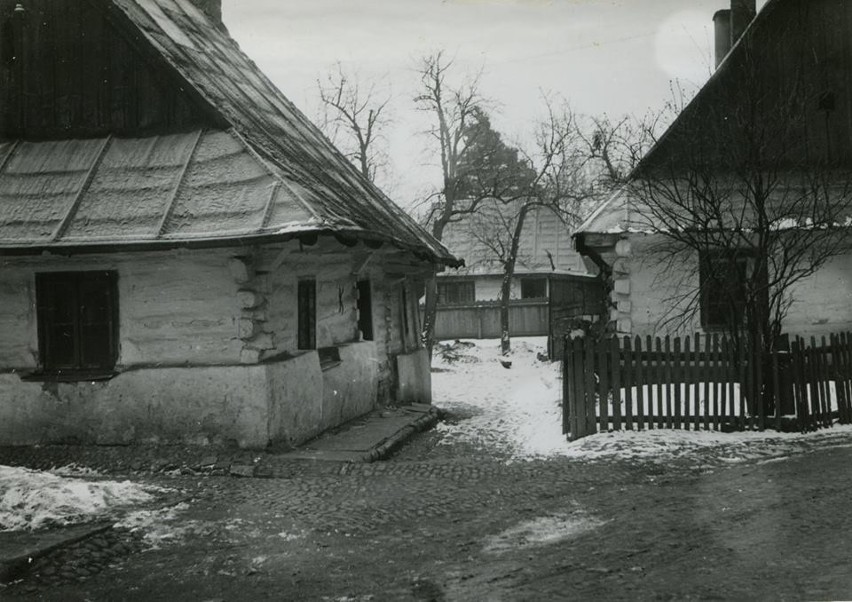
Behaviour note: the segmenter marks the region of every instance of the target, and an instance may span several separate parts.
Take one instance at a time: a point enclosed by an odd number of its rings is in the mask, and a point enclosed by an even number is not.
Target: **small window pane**
[[[301,280],[298,284],[298,349],[316,349],[316,280]]]
[[[115,272],[61,272],[36,274],[36,288],[40,355],[42,367],[49,371],[113,370],[117,357],[117,281]]]
[[[475,300],[475,285],[474,281],[461,281],[457,282],[438,282],[438,303],[443,305],[454,304],[462,304],[473,303]]]
[[[547,281],[543,278],[521,278],[521,299],[539,298],[543,298],[547,297]]]

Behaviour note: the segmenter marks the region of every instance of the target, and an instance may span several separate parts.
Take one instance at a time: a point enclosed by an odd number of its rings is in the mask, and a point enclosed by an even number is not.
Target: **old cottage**
[[[360,175],[239,49],[222,24],[218,0],[0,0],[0,443],[76,442],[106,444],[137,442],[233,442],[241,446],[292,445],[387,402],[430,402],[429,360],[419,341],[417,303],[424,277],[459,261]]]
[[[820,335],[852,329],[852,218],[852,52],[852,4],[839,0],[769,0],[758,14],[754,0],[733,0],[730,8],[715,14],[717,70],[634,171],[630,183],[601,206],[578,230],[577,249],[602,269],[608,280],[611,331],[623,334],[662,335],[679,332],[711,332],[756,325],[762,315],[785,335]]]
[[[591,271],[573,247],[569,226],[549,207],[536,207],[526,216],[511,288],[510,313],[510,334],[514,336],[558,335],[569,330],[572,320],[599,314],[600,285],[593,265]],[[442,242],[455,254],[465,258],[465,267],[441,273],[437,278],[438,302],[435,334],[438,339],[473,338],[500,338],[499,301],[504,268],[499,255],[500,236],[491,236],[493,228],[481,227],[481,221],[500,227],[499,211],[507,211],[505,204],[494,201],[492,206],[485,202],[478,219],[461,220],[447,224]]]

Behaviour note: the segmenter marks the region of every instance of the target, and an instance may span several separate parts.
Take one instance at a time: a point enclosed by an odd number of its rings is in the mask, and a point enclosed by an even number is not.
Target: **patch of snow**
[[[500,340],[494,339],[455,343],[447,342],[434,354],[432,380],[433,398],[436,405],[456,415],[473,415],[455,423],[443,422],[436,427],[446,445],[459,442],[483,449],[506,453],[511,459],[520,460],[557,456],[586,460],[614,457],[662,461],[687,455],[702,450],[713,450],[715,458],[724,463],[737,463],[800,451],[802,445],[837,444],[850,439],[852,426],[840,426],[812,433],[746,432],[690,431],[662,429],[600,433],[570,443],[562,432],[561,384],[560,363],[543,361],[546,348],[546,337],[512,338],[512,353],[505,359],[499,353]],[[511,368],[504,368],[500,359],[511,361]]]
[[[520,523],[489,539],[484,548],[484,552],[492,554],[500,554],[514,550],[543,546],[571,539],[592,531],[603,525],[605,521],[593,517],[582,511],[577,511],[569,514],[562,514],[540,517]]]
[[[48,472],[55,475],[65,477],[98,477],[103,476],[100,472],[94,469],[76,464],[75,462],[64,466],[51,468]]]
[[[33,530],[50,526],[69,525],[108,515],[114,510],[154,500],[154,493],[162,490],[156,487],[144,486],[128,481],[121,482],[100,480],[94,482],[76,478],[68,478],[50,473],[0,465],[0,531]]]
[[[194,521],[186,521],[178,525],[176,521],[181,513],[189,509],[189,505],[184,502],[170,507],[152,510],[142,510],[129,513],[116,523],[114,527],[127,529],[134,533],[142,533],[142,538],[151,549],[159,549],[164,545],[180,541],[185,535],[197,531],[197,526]]]

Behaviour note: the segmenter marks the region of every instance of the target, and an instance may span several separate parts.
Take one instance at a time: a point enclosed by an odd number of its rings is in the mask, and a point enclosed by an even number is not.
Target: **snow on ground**
[[[153,500],[155,493],[163,490],[150,486],[142,486],[128,481],[120,482],[104,480],[90,481],[79,478],[67,478],[56,474],[0,465],[0,531],[33,530],[52,526],[73,524],[110,515],[114,510]]]
[[[570,514],[562,513],[554,515],[539,517],[520,523],[487,540],[484,547],[485,552],[491,554],[500,554],[519,549],[524,549],[548,545],[575,538],[596,529],[605,523],[599,519],[581,510],[577,509]]]
[[[445,342],[434,352],[432,382],[434,404],[461,416],[475,414],[456,423],[443,422],[437,427],[445,443],[461,442],[484,449],[504,451],[513,459],[519,460],[559,456],[590,460],[614,456],[659,461],[685,456],[700,450],[710,450],[719,461],[734,463],[756,458],[779,457],[798,451],[805,445],[852,443],[852,426],[840,426],[810,434],[780,433],[774,431],[726,433],[711,431],[652,430],[602,433],[569,443],[562,432],[560,363],[542,361],[546,348],[546,337],[512,338],[512,353],[507,359],[499,354],[499,340],[464,341],[460,343]],[[500,359],[511,360],[511,367],[505,368]]]

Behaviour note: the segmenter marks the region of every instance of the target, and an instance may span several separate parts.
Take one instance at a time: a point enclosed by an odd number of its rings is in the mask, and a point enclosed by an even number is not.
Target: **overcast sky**
[[[393,177],[385,183],[395,199],[403,205],[438,182],[439,172],[428,152],[429,139],[415,134],[423,126],[412,106],[417,80],[414,71],[418,58],[441,49],[454,58],[458,74],[483,68],[482,92],[497,102],[493,123],[511,140],[522,141],[541,111],[541,91],[560,94],[579,112],[614,116],[660,108],[670,97],[670,82],[675,78],[691,92],[704,83],[712,71],[713,13],[731,4],[723,0],[223,0],[224,22],[243,49],[295,104],[315,120],[319,114],[316,81],[339,62],[365,80],[382,78],[392,89],[394,123],[389,135]]]

